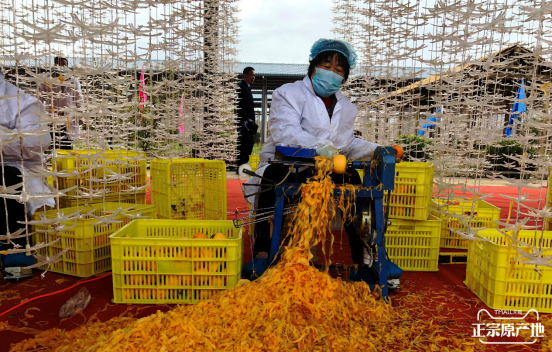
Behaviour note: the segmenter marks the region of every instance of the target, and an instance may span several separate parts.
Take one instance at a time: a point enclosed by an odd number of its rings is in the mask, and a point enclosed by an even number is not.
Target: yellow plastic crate
[[[462,219],[471,224],[471,229],[486,228],[497,228],[498,224],[494,222],[500,219],[501,209],[487,202],[474,200],[472,201],[463,201],[453,200],[449,202],[445,199],[433,199],[431,207],[431,214],[443,220],[441,234],[440,248],[468,249],[468,241],[453,231],[458,230],[464,230]],[[443,214],[444,211],[449,214]]]
[[[412,162],[402,162],[395,165],[395,184],[394,189],[391,193],[389,216],[390,218],[401,219],[424,220],[428,219],[429,213],[429,207],[432,196],[433,188],[433,182],[434,166],[432,163]],[[387,191],[384,198],[384,206],[387,207]]]
[[[53,185],[59,189],[64,189],[76,186],[78,188],[67,192],[66,200],[71,201],[84,192],[88,194],[89,190],[98,191],[103,190],[107,191],[106,197],[113,197],[119,195],[124,197],[129,196],[128,192],[146,194],[146,189],[136,192],[132,192],[132,187],[137,188],[147,185],[147,166],[145,154],[124,150],[58,150],[56,156],[54,167],[55,172],[67,172],[71,176],[64,177],[54,176]],[[122,178],[116,175],[123,175]]]
[[[402,269],[406,271],[438,271],[439,249],[441,226],[441,220],[431,215],[428,220],[414,220],[390,219],[392,225],[389,225],[385,234],[385,244],[388,256],[392,262],[396,264]]]
[[[490,308],[500,310],[516,310],[527,311],[534,308],[540,313],[552,313],[552,268],[541,266],[537,267],[542,276],[535,270],[535,265],[525,265],[523,259],[515,260],[522,256],[509,245],[506,238],[496,229],[488,229],[477,232],[483,237],[492,241],[470,241],[468,248],[468,256],[466,278],[466,285]],[[528,244],[544,248],[552,248],[552,232],[544,232],[543,241],[539,243],[542,233],[523,229],[518,235],[518,239]],[[543,252],[544,256],[552,255],[552,250]]]
[[[259,155],[251,155],[250,154],[248,163],[251,167],[253,172],[254,172],[257,170],[259,162]]]
[[[78,212],[83,215],[84,219],[59,221],[55,224],[39,224],[33,225],[33,240],[35,244],[42,242],[48,243],[60,239],[60,241],[40,250],[38,254],[54,256],[66,248],[71,248],[61,256],[62,260],[51,266],[49,270],[59,273],[81,277],[86,277],[106,271],[111,270],[111,250],[108,236],[133,220],[137,216],[151,218],[154,214],[153,206],[143,205],[112,203],[104,204],[95,204],[84,207],[60,208],[61,217]],[[95,224],[99,221],[86,213],[91,213],[99,217],[111,215],[120,208],[126,209],[114,217],[115,222],[100,224]],[[32,220],[50,219],[59,217],[57,209],[48,211],[36,212]],[[46,269],[45,265],[39,269]]]
[[[150,163],[151,187],[151,193],[152,205],[155,206],[158,219],[212,220],[227,220],[226,167],[224,161],[213,161],[202,159],[177,159],[167,160],[155,159]]]
[[[191,220],[187,221],[171,220],[136,220],[110,236],[113,261],[113,286],[115,303],[142,303],[146,304],[165,303],[193,303],[210,298],[221,291],[235,286],[240,279],[243,265],[243,240],[242,229],[236,229],[230,220]],[[229,239],[192,239],[198,231],[211,236],[218,232],[224,234]]]
[[[139,193],[135,194],[115,196],[97,198],[81,198],[59,197],[59,204],[60,208],[79,207],[87,206],[91,204],[100,204],[105,202],[110,203],[140,204],[146,204],[146,193]]]
[[[550,218],[546,218],[544,222],[544,227],[545,231],[552,231],[552,219]],[[547,205],[547,207],[549,207],[552,205]]]

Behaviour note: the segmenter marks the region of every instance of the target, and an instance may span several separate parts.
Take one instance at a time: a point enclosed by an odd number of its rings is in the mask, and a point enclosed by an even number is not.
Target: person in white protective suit
[[[356,64],[356,54],[354,48],[348,43],[339,40],[319,39],[311,48],[308,74],[303,80],[283,85],[274,91],[270,111],[269,137],[260,154],[260,164],[256,173],[275,182],[280,182],[288,175],[289,167],[276,164],[268,164],[268,159],[274,159],[275,146],[283,146],[316,149],[319,155],[330,157],[336,150],[350,159],[369,160],[379,145],[354,137],[354,125],[357,114],[357,108],[339,90]],[[257,235],[253,253],[254,257],[263,257],[270,248],[270,227],[267,221],[257,224]],[[354,263],[362,263],[362,244],[355,232],[353,224],[348,224],[345,228],[349,237]],[[270,191],[248,197],[248,201],[253,204],[255,209],[273,208],[275,204],[275,193]],[[357,171],[348,169],[344,175],[330,174],[336,184],[346,183],[355,184],[362,183]],[[297,176],[298,182],[304,183],[312,174],[312,169],[300,170]],[[245,194],[258,192],[261,187],[245,186]],[[250,184],[268,183],[257,177],[252,177],[246,182]],[[292,173],[289,177],[294,181],[296,176]]]
[[[40,83],[39,88],[39,97],[46,107],[47,111],[52,113],[63,122],[62,126],[56,130],[54,143],[56,149],[68,150],[72,149],[73,141],[80,137],[80,127],[78,115],[78,110],[82,105],[84,101],[79,80],[75,77],[68,75],[68,59],[61,57],[55,57],[51,77],[59,79],[59,84]]]
[[[41,102],[35,97],[25,93],[14,85],[4,80],[4,74],[0,71],[0,137],[2,141],[2,166],[0,170],[0,183],[2,187],[11,187],[15,185],[13,194],[20,194],[24,188],[24,193],[30,196],[42,196],[22,202],[8,198],[1,200],[0,221],[0,235],[4,235],[8,232],[13,233],[26,225],[18,223],[25,221],[25,211],[30,215],[43,206],[55,206],[54,198],[44,197],[51,193],[44,179],[31,172],[38,167],[44,168],[42,154],[49,146],[51,139],[47,125],[40,123],[40,115],[44,115],[44,108]],[[33,263],[33,257],[22,254],[9,254],[1,259],[4,267],[11,266],[25,266]],[[26,243],[26,238],[13,239],[13,243],[24,247]],[[22,132],[26,134],[22,139],[20,135],[15,136],[9,132]],[[0,243],[4,250],[11,248],[11,244]],[[23,258],[24,264],[18,263],[17,257]],[[30,264],[26,261],[30,260]]]

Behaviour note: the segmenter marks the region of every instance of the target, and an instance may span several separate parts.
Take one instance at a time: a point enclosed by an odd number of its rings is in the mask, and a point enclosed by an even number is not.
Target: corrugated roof
[[[295,64],[271,63],[239,62],[236,66],[234,70],[235,73],[242,74],[244,68],[249,66],[254,68],[257,76],[272,76],[303,77],[307,74],[308,68],[308,64]],[[427,78],[436,72],[432,67],[399,67],[377,66],[366,68],[368,67],[357,66],[349,76],[363,75],[366,74],[372,77],[400,77],[408,75],[416,74],[416,78],[420,79]]]
[[[302,78],[307,75],[308,69],[308,64],[269,63],[247,62],[239,62],[230,70],[241,76],[244,68],[250,66],[254,68],[257,76],[297,78],[298,79]],[[351,77],[361,75],[367,75],[374,78],[399,78],[408,76],[411,79],[424,79],[436,73],[433,67],[407,67],[381,66],[362,66],[358,65],[350,74]],[[147,62],[140,60],[135,62],[119,63],[114,61],[106,62],[97,62],[97,66],[103,66],[112,64],[113,69],[123,69],[126,65],[126,69],[133,70],[139,70],[143,67],[148,73],[153,65],[154,71],[162,70],[164,65],[164,60],[151,60]],[[7,66],[13,66],[18,65],[23,66],[47,68],[53,61],[53,57],[43,56],[32,59],[24,60],[17,62],[5,59],[0,61],[0,65]],[[88,65],[93,65],[94,60],[90,58],[86,60],[81,57],[68,57],[69,67]]]
[[[303,77],[307,75],[308,68],[308,64],[294,64],[272,63],[261,63],[243,62],[239,62],[236,67],[234,71],[235,73],[242,74],[244,67],[254,67],[256,76],[278,76],[299,77]]]

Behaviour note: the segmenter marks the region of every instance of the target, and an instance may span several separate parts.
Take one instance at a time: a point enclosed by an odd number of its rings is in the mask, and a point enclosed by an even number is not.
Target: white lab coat
[[[51,137],[48,131],[47,125],[39,123],[39,116],[44,113],[44,108],[37,98],[25,93],[12,84],[5,81],[4,74],[0,71],[0,139],[2,139],[2,150],[4,165],[18,168],[25,176],[25,189],[30,196],[44,195],[51,192],[44,182],[43,177],[34,177],[26,176],[34,169],[40,167],[44,168],[41,155],[48,147],[51,141]],[[56,206],[53,197],[45,199],[31,199],[27,204],[29,213],[33,214],[36,209],[45,205],[50,206]],[[20,130],[31,134],[20,141],[18,137],[9,143],[12,138],[7,130],[15,131]]]
[[[284,146],[315,149],[330,143],[349,159],[369,160],[379,145],[354,137],[354,124],[358,109],[340,92],[336,93],[337,102],[330,120],[324,103],[315,93],[310,79],[307,75],[303,80],[287,84],[275,90],[272,96],[272,102],[270,112],[269,137],[260,154],[260,160],[259,167],[256,173],[262,176],[268,164],[268,159],[274,159],[275,146]],[[260,184],[260,179],[252,176],[246,183],[251,184]],[[259,187],[249,186],[244,191],[248,193],[258,192]],[[256,204],[258,197],[248,197],[248,201],[252,204]]]

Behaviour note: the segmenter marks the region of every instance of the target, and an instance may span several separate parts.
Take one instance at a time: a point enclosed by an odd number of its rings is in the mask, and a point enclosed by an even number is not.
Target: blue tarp
[[[440,122],[433,116],[431,116],[418,132],[417,135],[420,136],[424,136],[426,130],[436,126],[437,125],[431,122]],[[436,113],[439,113],[441,110],[441,108],[439,108]]]
[[[518,114],[527,110],[525,103],[521,101],[525,99],[525,91],[523,87],[524,80],[522,79],[516,95],[516,100],[512,108],[512,112],[509,119],[508,126],[505,131],[505,137],[509,137],[513,134],[513,129],[514,119],[520,120]]]

